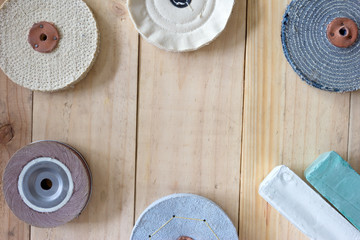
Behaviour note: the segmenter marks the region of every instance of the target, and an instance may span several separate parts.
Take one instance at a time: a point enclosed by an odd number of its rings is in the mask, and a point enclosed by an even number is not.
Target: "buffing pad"
[[[234,0],[216,1],[218,0],[128,0],[128,7],[131,17],[137,29],[146,40],[160,48],[170,51],[178,52],[195,50],[209,43],[217,37],[222,32],[226,25],[231,14],[234,3]]]
[[[95,60],[97,53],[99,36],[96,22],[91,11],[85,3],[81,0],[8,0],[2,6],[0,10],[0,67],[9,78],[16,83],[32,90],[49,91],[53,91],[63,89],[75,83],[85,77]]]
[[[296,72],[304,81],[310,85],[323,90],[338,92],[352,91],[360,89],[360,45],[358,37],[358,29],[360,21],[360,0],[293,0],[286,10],[282,24],[282,42],[285,55],[290,64]]]
[[[278,166],[266,177],[259,187],[259,194],[271,205],[291,222],[301,231],[311,239],[316,240],[360,240],[360,232],[355,228],[323,199],[311,188],[291,170],[285,166]]]
[[[131,240],[149,239],[154,240],[162,240],[167,239],[172,240],[182,239],[190,239],[197,240],[199,239],[214,240],[224,239],[229,240],[238,240],[237,232],[231,221],[221,208],[211,201],[205,198],[196,195],[188,194],[174,194],[161,199],[155,202],[147,208],[137,221],[132,233]]]
[[[305,172],[305,176],[308,181],[331,203],[360,231],[360,175],[339,155],[335,152],[329,152],[321,155],[317,158],[317,160],[308,167]]]
[[[26,146],[15,153],[10,160],[5,170],[3,178],[3,190],[6,202],[14,214],[20,219],[31,225],[39,227],[55,227],[71,221],[81,213],[87,204],[89,200],[91,192],[91,174],[86,162],[79,152],[67,145],[59,142],[51,141],[41,141]]]

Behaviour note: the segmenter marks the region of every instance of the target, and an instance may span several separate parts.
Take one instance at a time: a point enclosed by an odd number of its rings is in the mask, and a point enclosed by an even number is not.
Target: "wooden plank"
[[[32,92],[16,85],[8,79],[4,73],[0,70],[0,166],[1,180],[7,163],[11,156],[20,148],[31,142],[31,127],[32,96]],[[29,226],[18,219],[15,216],[8,207],[3,196],[2,185],[2,181],[0,181],[0,223],[0,240],[18,240],[29,239]],[[0,4],[4,1],[0,0]]]
[[[63,141],[73,146],[83,153],[90,166],[93,176],[93,193],[89,204],[81,216],[75,221],[55,229],[42,229],[32,228],[31,234],[33,239],[75,239],[79,240],[100,239],[129,239],[133,224],[134,214],[135,155],[136,143],[137,70],[138,56],[138,34],[133,28],[127,13],[125,0],[118,1],[86,0],[88,4],[93,11],[97,20],[101,36],[100,53],[94,67],[86,78],[79,83],[72,89],[49,94],[41,93],[36,93],[34,97],[34,140],[45,139],[53,139]]]
[[[17,85],[10,81],[4,73],[0,69],[0,167],[1,179],[7,163],[13,153],[14,153],[20,148],[31,142],[32,122],[32,92]],[[2,187],[2,181],[0,181],[0,223],[0,239],[7,240],[22,240],[29,239],[30,231],[30,227],[26,224],[18,219],[11,211],[6,204],[3,194]],[[5,0],[0,0],[0,5],[2,5]]]
[[[240,209],[240,239],[263,240],[267,239],[292,240],[307,239],[303,234],[292,226],[285,218],[281,216],[258,195],[258,189],[259,185],[266,175],[276,166],[282,164],[286,165],[303,177],[303,170],[320,154],[327,151],[334,150],[346,158],[347,156],[349,110],[350,94],[337,94],[321,91],[307,85],[298,78],[283,55],[280,37],[281,21],[287,4],[291,1],[281,0],[266,1],[260,0],[251,0],[248,7],[246,65],[245,74],[243,140]]]
[[[220,205],[228,214],[236,225],[238,221],[240,164],[242,116],[244,60],[246,1],[238,1],[235,5],[230,21],[226,29],[219,38],[209,45],[195,52],[189,53],[169,53],[158,49],[141,39],[139,97],[138,150],[136,192],[136,218],[153,201],[166,195],[181,192],[198,194],[210,198]]]

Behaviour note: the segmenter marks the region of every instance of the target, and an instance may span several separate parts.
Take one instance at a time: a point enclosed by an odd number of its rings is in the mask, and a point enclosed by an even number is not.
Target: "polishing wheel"
[[[0,9],[0,67],[9,78],[16,83],[31,90],[50,91],[54,91],[66,88],[74,84],[86,76],[95,61],[98,51],[99,35],[97,25],[94,16],[86,3],[80,0],[6,0]]]
[[[198,240],[202,239],[211,240],[218,240],[222,239],[231,240],[238,240],[236,229],[224,211],[213,202],[203,197],[190,194],[175,194],[163,198],[155,202],[144,211],[137,221],[132,233],[131,240],[147,239],[152,240]]]
[[[20,219],[31,225],[39,227],[55,227],[66,223],[79,216],[87,204],[89,200],[91,192],[91,175],[90,170],[85,160],[81,154],[73,148],[63,143],[52,141],[43,141],[33,143],[19,150],[13,155],[5,169],[3,180],[3,189],[6,202],[15,215]]]
[[[308,84],[317,88],[324,90],[336,92],[343,92],[352,91],[360,89],[360,45],[358,32],[360,24],[360,0],[293,0],[286,10],[282,24],[282,42],[285,55],[290,64],[298,75]]]
[[[232,11],[235,0],[216,1],[218,0],[128,0],[128,7],[132,21],[139,32],[146,40],[160,48],[168,51],[179,52],[195,50],[203,46],[208,44],[216,38],[224,30]]]

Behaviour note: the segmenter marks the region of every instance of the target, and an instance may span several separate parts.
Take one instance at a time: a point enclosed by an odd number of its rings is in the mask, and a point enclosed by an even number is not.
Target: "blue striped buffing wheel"
[[[357,24],[357,31],[360,24],[360,0],[293,0],[288,7],[285,13],[282,24],[282,41],[284,53],[288,61],[295,71],[306,83],[319,89],[336,92],[343,92],[352,91],[360,89],[360,44],[358,38],[351,46],[344,48],[338,47],[332,44],[327,35],[327,29],[330,23],[339,18],[347,18],[353,21]]]
[[[200,196],[189,194],[175,194],[163,198],[155,202],[146,209],[139,218],[134,227],[130,240],[212,240],[238,240],[237,232],[231,221],[222,209],[210,200]]]

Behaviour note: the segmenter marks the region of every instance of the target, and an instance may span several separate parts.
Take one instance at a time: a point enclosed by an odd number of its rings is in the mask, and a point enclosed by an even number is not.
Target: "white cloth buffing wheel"
[[[160,48],[170,51],[178,52],[195,50],[209,43],[217,37],[224,29],[232,12],[234,0],[128,0],[128,8],[132,19],[137,29],[146,40]]]
[[[182,239],[189,239],[198,240],[202,239],[211,240],[238,240],[236,229],[224,211],[213,202],[203,197],[190,194],[175,194],[163,198],[155,202],[147,208],[137,221],[132,233],[131,240],[176,240],[182,237],[188,237]]]
[[[96,22],[91,11],[85,3],[81,0],[8,0],[1,6],[0,13],[0,67],[9,78],[16,83],[32,90],[49,91],[54,91],[66,88],[85,77],[95,60],[98,50],[99,35]],[[49,22],[55,26],[59,34],[57,47],[49,53],[42,53],[34,50],[28,41],[29,32],[33,25],[44,21]]]

